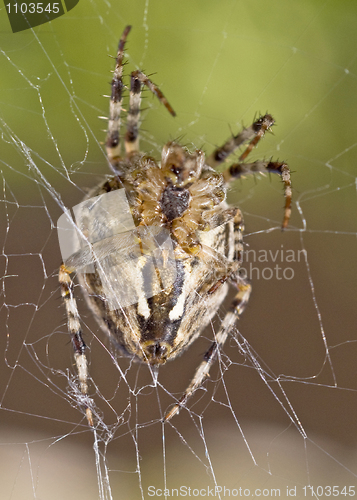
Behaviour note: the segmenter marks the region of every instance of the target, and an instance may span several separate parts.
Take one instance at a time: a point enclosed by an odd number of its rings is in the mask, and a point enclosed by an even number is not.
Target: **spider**
[[[181,355],[201,333],[217,312],[227,293],[230,283],[236,288],[236,294],[209,349],[205,354],[183,396],[167,412],[163,420],[168,421],[174,416],[209,375],[210,368],[246,306],[251,292],[251,285],[238,275],[243,257],[243,218],[239,208],[228,206],[225,200],[229,182],[247,174],[272,172],[280,175],[284,184],[285,206],[282,228],[287,228],[291,210],[291,190],[290,171],[285,162],[267,161],[245,162],[249,154],[275,122],[270,113],[260,117],[252,125],[229,139],[207,158],[201,149],[191,152],[177,142],[169,142],[162,148],[161,162],[139,151],[139,131],[141,92],[146,85],[174,117],[175,112],[161,91],[142,71],[131,72],[129,104],[124,142],[125,152],[122,156],[120,130],[124,86],[123,82],[124,48],[131,26],[127,26],[120,38],[112,82],[106,148],[109,165],[114,173],[89,193],[86,199],[90,204],[82,217],[86,222],[82,228],[85,238],[95,242],[87,252],[77,252],[62,264],[59,271],[59,280],[73,346],[82,400],[89,425],[94,426],[94,407],[88,391],[88,365],[71,274],[82,265],[92,264],[92,268],[77,275],[86,301],[100,326],[117,350],[157,370],[158,366]],[[103,230],[120,224],[120,216],[114,217],[110,212],[95,212],[99,197],[124,188],[134,223],[134,230],[115,235],[115,231],[103,239]],[[163,230],[172,245],[170,259],[168,250],[162,251],[161,270],[167,271],[173,267],[175,272],[168,286],[154,287],[156,268],[144,277],[144,271],[149,265],[150,251],[144,249],[144,238],[151,231],[156,236]],[[213,169],[244,144],[248,144],[238,160],[221,174]],[[131,287],[133,296],[128,306],[109,299],[103,282],[108,280],[113,299]],[[128,233],[133,237],[139,249],[136,253],[136,266],[126,255],[132,252],[133,247],[128,244]],[[110,266],[105,267],[98,254],[110,259]],[[144,292],[144,284],[152,288],[151,293]],[[120,272],[125,274],[119,279]]]

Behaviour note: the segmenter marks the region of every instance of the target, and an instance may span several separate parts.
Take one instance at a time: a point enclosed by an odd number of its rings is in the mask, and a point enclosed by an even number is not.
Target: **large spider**
[[[244,162],[254,147],[274,123],[273,116],[266,114],[215,150],[207,159],[201,149],[191,152],[176,142],[168,142],[162,149],[161,162],[139,151],[139,123],[142,86],[148,87],[175,117],[174,111],[160,90],[145,74],[138,70],[131,73],[129,105],[124,143],[125,155],[121,153],[120,126],[124,86],[122,78],[123,70],[124,46],[131,27],[127,25],[120,40],[113,77],[106,147],[108,160],[114,174],[89,193],[82,216],[81,234],[87,242],[93,242],[86,251],[76,252],[61,265],[59,273],[61,292],[65,305],[83,402],[89,424],[93,426],[94,405],[88,395],[88,366],[71,275],[75,269],[91,264],[92,268],[78,274],[78,279],[88,305],[102,329],[119,351],[155,368],[181,354],[200,334],[217,312],[228,291],[228,283],[234,284],[237,292],[212,343],[183,395],[166,414],[165,421],[171,419],[206,378],[216,357],[246,306],[252,287],[238,275],[243,255],[243,220],[240,208],[229,208],[225,200],[229,182],[245,174],[271,172],[281,175],[284,184],[285,210],[282,227],[287,228],[291,209],[291,184],[289,167],[283,162],[266,161]],[[111,210],[97,210],[100,195],[106,195],[123,188],[126,194],[135,228],[126,232],[114,230],[122,223],[120,213],[113,217]],[[236,162],[221,174],[213,169],[247,141],[247,147]],[[152,263],[150,250],[156,246],[161,252],[161,278],[156,286],[158,270],[146,271]],[[171,243],[171,254],[158,238],[145,249],[144,239],[151,232],[154,237],[164,232],[164,240]],[[162,280],[173,267],[175,272],[165,287]],[[131,298],[127,305],[117,298],[125,296],[130,288]],[[103,258],[110,258],[110,265],[103,265]],[[136,254],[132,243],[128,242],[135,238]]]

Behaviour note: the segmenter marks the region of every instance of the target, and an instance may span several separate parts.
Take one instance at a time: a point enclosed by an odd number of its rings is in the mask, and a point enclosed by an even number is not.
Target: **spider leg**
[[[205,217],[206,222],[208,226],[205,230],[211,230],[221,225],[224,225],[230,222],[233,222],[233,231],[229,233],[234,240],[230,243],[227,242],[227,248],[234,248],[234,253],[228,256],[229,259],[238,264],[237,269],[241,266],[243,259],[243,241],[244,223],[242,213],[239,208],[235,207],[230,207],[232,208],[217,210],[214,213]],[[214,289],[218,286],[218,282],[212,288]]]
[[[131,79],[129,109],[127,120],[127,131],[125,137],[125,145],[126,155],[129,156],[133,153],[139,152],[139,123],[140,115],[141,93],[142,85],[146,85],[149,89],[165,106],[172,116],[176,116],[176,114],[164,95],[161,91],[143,72],[136,70],[131,73]]]
[[[204,244],[200,244],[201,249],[197,256],[211,269],[211,275],[206,277],[205,282],[198,285],[197,288],[197,292],[201,295],[207,294],[212,295],[222,285],[229,279],[236,274],[240,266],[240,262],[234,260],[231,261],[219,252]]]
[[[88,397],[88,361],[85,353],[86,345],[82,337],[78,310],[75,298],[73,293],[74,285],[70,275],[70,270],[66,268],[64,264],[62,264],[59,271],[59,280],[61,287],[61,294],[65,305],[68,323],[68,327],[71,337],[76,365],[77,368],[80,390],[86,400]],[[89,425],[93,427],[93,418],[91,409],[86,405],[86,415]]]
[[[282,229],[285,229],[288,225],[291,213],[291,206],[292,192],[291,185],[290,170],[287,164],[283,162],[261,161],[257,161],[252,163],[236,163],[229,167],[223,174],[224,180],[228,183],[235,179],[242,177],[248,174],[254,174],[258,172],[263,174],[268,172],[275,173],[281,176],[284,186],[284,195],[285,199],[284,216],[282,225]]]
[[[207,159],[207,164],[212,167],[216,167],[220,164],[239,147],[245,142],[249,140],[250,142],[245,150],[238,159],[243,161],[264,135],[266,131],[269,131],[274,123],[274,119],[270,114],[266,114],[254,122],[250,127],[243,129],[242,132],[226,141],[222,146],[213,151],[213,152]]]
[[[291,201],[292,195],[290,174],[290,170],[287,164],[283,162],[261,161],[257,161],[253,163],[243,163],[253,149],[264,135],[267,130],[269,132],[274,123],[274,119],[271,115],[267,114],[258,119],[249,127],[245,129],[239,134],[231,138],[213,152],[207,159],[207,164],[214,167],[220,164],[231,154],[246,141],[250,141],[246,148],[239,158],[239,163],[234,164],[227,170],[223,174],[226,184],[238,178],[247,174],[253,174],[257,172],[263,173],[270,172],[279,174],[282,178],[284,186],[284,195],[285,199],[284,216],[282,226],[283,231],[288,225],[291,213]]]
[[[209,377],[209,372],[220,350],[223,346],[228,336],[234,327],[236,322],[244,311],[245,308],[248,302],[251,291],[251,286],[242,280],[237,280],[236,285],[238,289],[238,292],[232,302],[230,310],[227,313],[218,332],[215,336],[215,339],[206,353],[203,360],[197,368],[194,376],[182,397],[166,414],[163,421],[168,421],[179,412],[181,408],[185,406],[188,400],[193,394],[202,384],[207,377]]]
[[[235,248],[231,255],[226,256],[222,253],[203,243],[197,237],[197,235],[191,236],[192,248],[184,245],[187,243],[187,238],[183,238],[183,242],[179,241],[182,247],[187,253],[191,253],[193,248],[196,256],[206,263],[207,267],[214,269],[214,274],[215,278],[213,282],[208,278],[205,284],[199,291],[210,294],[213,293],[235,273],[239,268],[242,262],[243,246],[243,237],[244,225],[241,210],[235,206],[231,208],[211,210],[207,212],[203,224],[205,232],[213,230],[228,223],[233,223],[233,231],[227,232],[233,240],[227,243],[227,248]]]
[[[205,229],[207,231],[214,229],[219,226],[226,224],[229,222],[233,221],[233,227],[234,225],[233,233],[234,241],[232,246],[233,246],[235,252],[233,260],[242,263],[243,241],[244,223],[242,213],[240,209],[236,207],[231,207],[226,209],[216,210],[212,213],[207,214],[204,219],[207,225]]]
[[[204,216],[204,220],[206,224],[205,231],[209,231],[227,223],[228,222],[237,218],[238,217],[241,221],[241,213],[240,208],[235,207],[225,209],[211,212],[209,212]]]
[[[123,70],[124,49],[126,40],[132,26],[126,26],[119,42],[115,68],[111,85],[111,92],[109,112],[108,128],[106,142],[106,151],[109,162],[113,165],[115,164],[115,160],[120,157],[120,139],[119,135],[120,123],[120,117],[122,106],[124,85],[122,80]]]
[[[140,115],[141,93],[141,83],[139,79],[135,76],[133,71],[131,75],[130,95],[129,106],[129,110],[127,118],[127,129],[125,137],[125,147],[126,155],[128,156],[131,154],[139,151],[139,123]]]

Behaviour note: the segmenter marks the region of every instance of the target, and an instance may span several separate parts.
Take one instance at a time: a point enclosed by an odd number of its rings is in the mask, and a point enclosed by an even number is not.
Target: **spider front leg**
[[[238,160],[242,161],[245,159],[254,147],[258,144],[259,140],[263,137],[266,131],[271,131],[271,127],[275,124],[272,115],[266,114],[254,122],[250,127],[246,128],[240,133],[227,140],[223,145],[215,150],[207,159],[207,164],[212,167],[216,167],[220,164],[238,148],[247,141],[250,141],[246,149],[242,154]]]
[[[198,367],[192,380],[185,392],[178,402],[167,412],[164,418],[164,421],[168,421],[179,412],[181,408],[185,406],[188,400],[203,383],[205,379],[209,376],[209,372],[220,350],[223,346],[228,336],[234,327],[236,322],[243,312],[248,302],[251,291],[251,285],[248,284],[243,280],[236,279],[235,283],[238,289],[238,292],[232,302],[230,309],[227,313],[223,321],[220,329],[216,335],[214,341],[204,356],[204,359]]]
[[[119,135],[120,123],[120,118],[122,106],[124,85],[122,80],[123,70],[124,49],[126,40],[132,26],[128,26],[125,28],[119,43],[115,68],[111,85],[111,92],[109,112],[108,128],[106,142],[107,157],[111,165],[114,166],[117,159],[120,158],[120,139]]]
[[[116,63],[111,84],[111,92],[109,112],[108,127],[106,142],[106,149],[109,162],[114,168],[121,156],[120,133],[121,115],[123,99],[123,92],[125,88],[123,81],[124,51],[126,40],[131,29],[131,26],[126,26],[120,39],[116,59]],[[138,70],[131,73],[131,79],[128,116],[127,123],[127,131],[125,137],[125,148],[127,156],[139,152],[139,126],[141,95],[142,85],[146,85],[149,89],[166,107],[173,117],[176,115],[173,109],[159,88],[142,72]]]
[[[222,174],[227,184],[233,180],[248,174],[272,172],[281,175],[284,186],[284,195],[285,199],[284,216],[282,226],[284,230],[288,225],[291,212],[291,201],[292,195],[290,174],[290,170],[287,164],[283,162],[261,161],[257,161],[253,163],[243,163],[250,153],[267,131],[270,131],[275,122],[271,115],[267,114],[258,119],[249,127],[245,129],[239,134],[231,138],[213,152],[208,158],[207,163],[214,168],[220,164],[239,147],[246,141],[250,141],[248,145],[239,158],[239,162],[231,166],[228,170]]]
[[[78,310],[76,301],[73,294],[74,285],[70,275],[70,271],[62,264],[59,271],[59,280],[61,287],[61,295],[65,305],[69,332],[71,336],[79,382],[81,392],[85,399],[88,399],[88,361],[85,353],[86,345],[82,337]],[[86,415],[89,425],[93,427],[93,418],[91,409],[85,404],[86,411]]]

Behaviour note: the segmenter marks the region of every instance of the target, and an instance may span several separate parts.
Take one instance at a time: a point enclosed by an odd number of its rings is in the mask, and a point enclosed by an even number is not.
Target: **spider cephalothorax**
[[[160,90],[148,77],[138,70],[131,73],[129,105],[124,143],[125,155],[121,153],[120,124],[124,85],[122,79],[125,41],[131,28],[127,26],[120,40],[113,78],[106,146],[108,160],[115,174],[89,193],[81,213],[86,229],[80,228],[87,243],[92,242],[86,251],[78,252],[62,264],[59,275],[75,356],[81,390],[89,424],[93,425],[94,405],[88,394],[88,366],[76,302],[73,293],[74,286],[70,274],[81,266],[91,264],[92,268],[77,274],[87,303],[100,326],[116,348],[135,359],[154,366],[179,356],[201,333],[217,312],[227,293],[229,282],[236,287],[237,293],[212,343],[183,396],[165,416],[166,421],[173,416],[207,377],[212,364],[248,301],[251,288],[238,274],[243,256],[242,234],[244,229],[242,215],[238,208],[228,206],[225,200],[228,183],[244,174],[271,172],[281,174],[286,199],[283,228],[287,226],[290,217],[291,195],[290,171],[286,163],[270,161],[243,162],[274,122],[269,114],[260,117],[250,126],[218,148],[207,159],[201,150],[191,151],[175,142],[169,142],[163,147],[160,161],[139,152],[139,122],[142,85],[146,85],[175,117],[174,111]],[[126,226],[121,229],[123,215],[100,206],[101,196],[118,192],[124,188],[128,205]],[[249,143],[236,162],[221,174],[213,169],[245,142]]]
[[[133,213],[140,225],[165,224],[169,229],[176,242],[189,254],[195,254],[201,249],[196,232],[211,228],[211,219],[217,215],[215,209],[225,198],[225,183],[222,175],[216,172],[205,164],[205,154],[199,150],[191,153],[178,144],[171,142],[164,146],[160,165],[151,159],[142,159],[142,167],[135,177],[132,185],[136,195],[136,201]]]

